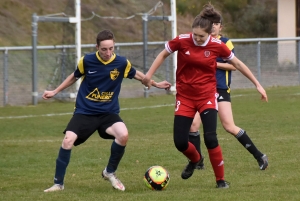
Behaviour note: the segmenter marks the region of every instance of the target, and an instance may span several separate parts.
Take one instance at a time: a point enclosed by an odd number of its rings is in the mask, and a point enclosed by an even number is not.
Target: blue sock
[[[64,178],[66,171],[66,169],[69,163],[71,154],[71,150],[68,150],[64,149],[61,147],[59,151],[58,157],[56,161],[56,169],[55,173],[54,182],[56,184],[63,184],[64,182]]]
[[[118,144],[114,141],[113,142],[111,146],[111,153],[108,164],[106,168],[106,170],[108,173],[112,173],[116,171],[119,164],[124,154],[126,146],[122,146]]]

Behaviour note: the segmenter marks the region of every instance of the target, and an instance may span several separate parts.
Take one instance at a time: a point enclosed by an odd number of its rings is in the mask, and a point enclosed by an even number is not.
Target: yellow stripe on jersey
[[[127,64],[124,74],[124,78],[127,78],[129,72],[131,68],[131,62],[130,64],[129,60],[127,60]]]
[[[78,66],[77,66],[81,74],[84,74],[84,69],[83,60],[84,56],[82,57],[81,57],[78,63]]]
[[[228,86],[229,76],[228,78],[229,72],[227,69],[225,75],[226,81],[226,86],[228,87],[227,92],[230,93],[230,87]]]
[[[234,47],[231,41],[229,39],[226,43],[226,45],[232,52],[232,50]]]

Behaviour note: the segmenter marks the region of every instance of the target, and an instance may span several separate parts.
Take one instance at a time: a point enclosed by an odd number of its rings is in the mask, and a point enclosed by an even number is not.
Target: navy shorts
[[[114,123],[119,122],[123,122],[119,115],[115,114],[108,114],[94,115],[74,114],[63,133],[64,133],[65,135],[66,131],[71,131],[75,133],[78,137],[74,144],[76,146],[83,143],[96,131],[98,131],[99,136],[104,139],[115,139],[115,137],[106,133],[106,129],[114,124]]]
[[[217,99],[218,102],[222,102],[223,101],[227,102],[231,102],[230,91],[229,93],[227,89],[217,89],[217,91],[219,95]]]

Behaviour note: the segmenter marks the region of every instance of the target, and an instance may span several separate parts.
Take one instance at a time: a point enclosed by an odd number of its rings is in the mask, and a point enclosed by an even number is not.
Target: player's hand
[[[142,84],[143,84],[147,87],[148,87],[149,90],[152,85],[152,82],[151,77],[150,77],[146,75],[142,80]]]
[[[44,91],[44,92],[42,96],[42,98],[46,100],[50,98],[51,98],[56,95],[55,91],[46,91],[48,90]]]
[[[159,83],[153,82],[153,86],[155,86],[155,87],[167,90],[170,90],[171,84],[170,82],[169,84],[169,82],[165,80],[166,81],[157,82]]]
[[[257,89],[261,95],[261,100],[268,102],[268,98],[266,92],[262,86],[261,85],[257,87]]]

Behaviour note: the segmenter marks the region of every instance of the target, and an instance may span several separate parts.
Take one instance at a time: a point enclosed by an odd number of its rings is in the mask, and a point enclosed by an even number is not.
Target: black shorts
[[[217,89],[217,91],[219,95],[217,99],[218,102],[223,102],[223,101],[227,102],[231,102],[230,91],[226,89]]]
[[[64,133],[65,135],[66,131],[71,131],[75,133],[78,137],[74,144],[76,146],[83,143],[96,131],[98,131],[99,136],[104,139],[115,139],[115,137],[106,133],[106,129],[114,124],[114,123],[119,122],[123,122],[119,115],[115,114],[110,114],[92,115],[74,114],[63,133]]]

